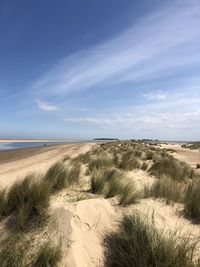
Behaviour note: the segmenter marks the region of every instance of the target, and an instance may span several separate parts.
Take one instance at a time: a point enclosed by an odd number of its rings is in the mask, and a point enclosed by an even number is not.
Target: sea
[[[60,144],[71,143],[76,143],[78,142],[66,141],[61,142],[59,141],[60,142],[54,141],[56,142],[52,141],[44,142],[46,141],[41,141],[35,142],[37,141],[31,142],[31,141],[29,142],[6,142],[0,143],[0,150],[9,150],[21,148],[32,147],[44,146],[45,144],[45,146],[52,145]]]

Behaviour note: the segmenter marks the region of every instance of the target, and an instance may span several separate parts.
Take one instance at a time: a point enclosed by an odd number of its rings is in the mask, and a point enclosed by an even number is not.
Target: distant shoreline
[[[0,139],[0,143],[13,143],[18,142],[16,143],[24,142],[22,143],[29,142],[80,142],[83,140],[72,140],[68,139],[70,140],[62,139]]]

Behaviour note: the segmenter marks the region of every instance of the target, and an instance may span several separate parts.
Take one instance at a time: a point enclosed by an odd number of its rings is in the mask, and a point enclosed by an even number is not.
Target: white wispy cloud
[[[200,1],[185,0],[181,1],[175,0],[172,5],[163,7],[152,14],[139,20],[127,30],[114,38],[101,44],[76,53],[62,60],[50,70],[43,74],[40,79],[34,82],[32,87],[39,92],[46,91],[55,94],[74,92],[91,88],[106,82],[106,85],[123,82],[132,82],[158,78],[173,74],[175,71],[179,71],[192,66],[196,66],[200,64],[200,55],[199,51],[200,41],[200,18],[199,14],[200,10]]]
[[[88,117],[77,117],[65,118],[65,123],[78,125],[83,124],[92,129],[96,127],[100,133],[102,129],[109,133],[119,136],[134,136],[138,133],[138,137],[150,136],[153,138],[158,137],[164,138],[164,137],[177,139],[178,137],[185,140],[189,138],[194,139],[198,139],[200,132],[200,97],[196,97],[196,95],[191,92],[189,92],[185,95],[181,95],[181,93],[177,93],[171,94],[169,98],[165,98],[162,102],[162,105],[159,101],[146,104],[140,104],[134,107],[126,107],[126,109],[120,109]]]
[[[39,108],[46,111],[59,111],[60,109],[59,107],[52,105],[48,103],[47,102],[40,99],[36,99],[35,101]]]
[[[167,94],[162,92],[160,89],[159,91],[151,92],[142,94],[142,96],[148,100],[163,100],[167,98]]]

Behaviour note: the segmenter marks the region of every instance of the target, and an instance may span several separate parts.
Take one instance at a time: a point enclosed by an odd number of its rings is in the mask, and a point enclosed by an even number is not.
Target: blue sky
[[[56,0],[17,0],[0,0],[0,137],[48,137],[85,138],[102,137],[135,138],[153,138],[173,140],[200,140],[200,0],[143,0],[139,1],[127,0]]]

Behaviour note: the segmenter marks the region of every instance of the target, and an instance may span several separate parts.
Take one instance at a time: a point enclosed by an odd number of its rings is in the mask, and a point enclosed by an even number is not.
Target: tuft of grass
[[[80,154],[76,157],[71,160],[71,164],[76,163],[84,163],[84,164],[89,162],[90,160],[90,152],[89,151],[83,154]]]
[[[73,165],[68,167],[68,169],[66,171],[66,182],[67,186],[72,186],[70,185],[78,184],[80,180],[80,171],[81,167],[79,163],[77,163]]]
[[[113,169],[100,170],[94,173],[91,179],[91,193],[96,194],[100,194],[104,196],[106,198],[112,198],[110,197],[118,196],[119,202],[120,205],[125,206],[131,204],[136,203],[140,197],[140,194],[136,189],[133,182],[129,181],[123,181],[122,177],[123,173],[118,170],[113,168]]]
[[[40,249],[35,262],[33,266],[34,267],[57,267],[59,263],[61,260],[62,254],[61,250],[60,245],[55,246],[51,245],[53,244],[45,243]]]
[[[64,162],[70,160],[70,156],[69,155],[65,155],[62,160]]]
[[[189,185],[187,189],[185,194],[184,205],[184,211],[185,215],[190,217],[199,222],[200,222],[200,180],[198,179],[194,179]]]
[[[26,224],[29,220],[38,218],[39,219],[44,218],[46,215],[48,205],[49,205],[51,189],[51,184],[47,182],[42,179],[38,179],[32,174],[27,176],[22,180],[15,182],[7,192],[2,194],[0,201],[0,206],[2,207],[0,217],[6,217],[14,213],[16,216],[16,223],[18,228],[20,229],[24,228]]]
[[[180,162],[172,157],[170,156],[162,158],[161,159],[154,163],[152,167],[149,170],[150,174],[154,175],[158,178],[162,178],[163,176],[168,177],[175,180],[179,181],[183,181],[188,178],[193,178],[194,176],[194,170],[188,165],[186,163]]]
[[[0,193],[0,221],[2,218],[6,213],[6,192],[5,190],[1,190]]]
[[[135,169],[140,168],[140,163],[139,161],[132,151],[129,151],[125,153],[122,156],[121,161],[119,167],[120,169],[127,170],[131,171],[131,170]]]
[[[198,163],[197,165],[196,163],[196,168],[199,169],[200,169],[200,163]]]
[[[102,175],[102,171],[98,171],[94,172],[92,177],[91,178],[91,193],[96,194],[103,194],[103,192],[105,185],[105,181]]]
[[[121,178],[122,174],[119,170],[112,168],[110,169],[103,169],[93,172],[93,174],[91,180],[91,193],[96,194],[102,194],[108,198],[109,197],[113,197],[118,187],[119,179]]]
[[[100,156],[93,158],[92,157],[89,163],[88,167],[90,171],[90,172],[101,169],[105,168],[104,169],[112,166],[112,160],[106,153],[104,157],[102,156]]]
[[[154,156],[154,155],[153,151],[149,150],[146,152],[146,160],[153,160]]]
[[[129,181],[122,184],[121,182],[121,186],[119,188],[118,196],[119,200],[119,204],[123,206],[127,206],[128,205],[137,203],[141,196],[140,192],[137,190],[133,182]]]
[[[59,161],[60,162],[57,162],[50,167],[46,173],[44,179],[52,184],[53,191],[54,190],[59,190],[65,187],[66,185],[66,173],[65,164],[64,166],[63,162]]]
[[[63,189],[64,188],[72,185],[79,182],[80,174],[80,164],[76,162],[72,165],[67,167],[62,163],[64,162],[58,162],[56,163],[50,167],[45,176],[44,179],[52,184],[52,187],[54,191]]]
[[[19,233],[17,234],[13,234],[5,239],[6,240],[1,241],[0,258],[0,266],[3,267],[23,267],[28,266],[25,264],[27,253],[27,248],[30,246],[31,240],[30,238],[26,238],[20,234]]]
[[[170,204],[171,201],[178,202],[180,203],[183,202],[184,194],[183,188],[183,184],[181,184],[169,178],[162,178],[160,179],[155,181],[151,187],[145,189],[145,196],[148,197],[163,198],[165,199],[167,204]]]
[[[146,170],[148,169],[148,164],[145,162],[144,161],[141,167],[141,169],[145,171]]]
[[[155,226],[154,223],[146,219],[142,220],[137,212],[135,214],[123,216],[119,223],[118,229],[112,233],[108,234],[104,240],[105,250],[104,256],[105,260],[105,266],[108,267],[176,267],[198,267],[198,261],[194,255],[194,250],[196,246],[196,241],[193,242],[187,238],[180,238],[177,233],[170,232],[167,234],[162,231],[158,231]]]

